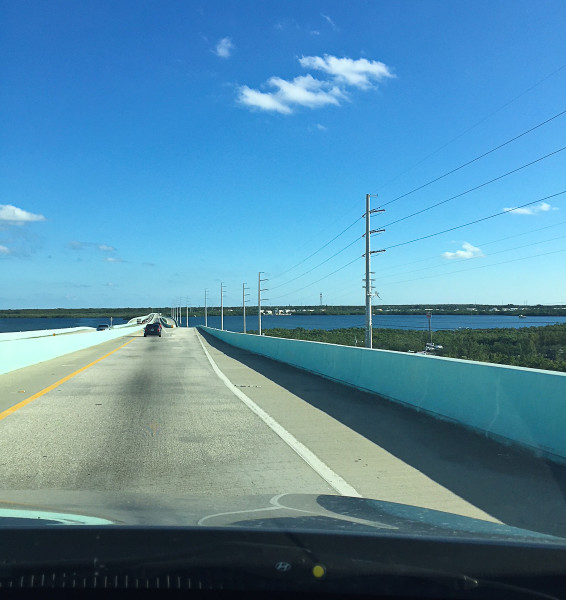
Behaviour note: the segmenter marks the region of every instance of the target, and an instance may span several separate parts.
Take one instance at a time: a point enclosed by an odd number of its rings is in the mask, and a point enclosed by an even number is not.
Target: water
[[[521,318],[517,316],[465,315],[433,315],[431,324],[434,331],[445,330],[453,330],[462,328],[479,329],[504,328],[515,328],[550,325],[558,323],[566,323],[566,317],[531,317]],[[300,327],[307,329],[323,329],[327,330],[356,327],[365,328],[365,319],[363,315],[343,315],[271,316],[262,316],[262,329],[280,328],[285,329],[292,329]],[[373,316],[373,329],[385,328],[417,330],[428,330],[428,321],[425,315],[401,315],[379,314]],[[243,332],[243,320],[241,316],[224,316],[224,329],[236,332]],[[247,331],[258,329],[258,321],[256,317],[246,317]],[[208,317],[208,323],[210,327],[220,328],[220,317]],[[204,318],[190,317],[190,326],[204,325]]]
[[[521,319],[517,316],[481,315],[432,315],[432,327],[434,331],[464,328],[477,329],[506,328],[516,328],[549,325],[559,323],[566,323],[566,317],[529,317]],[[307,329],[334,329],[358,327],[365,327],[364,315],[314,315],[270,316],[262,316],[262,329],[280,328],[291,329],[301,327]],[[109,323],[109,319],[96,318],[0,318],[0,332],[24,331],[78,327],[94,327],[102,323]],[[401,315],[379,314],[373,316],[373,325],[375,329],[384,328],[418,330],[428,330],[428,322],[425,315]],[[243,320],[241,316],[224,316],[224,329],[236,332],[243,332]],[[247,317],[247,330],[258,330],[257,317]],[[221,317],[208,317],[208,326],[220,328]],[[190,317],[190,326],[204,325],[204,317]],[[117,325],[127,322],[120,319],[114,319],[113,323]],[[183,327],[186,322],[183,317]]]
[[[110,318],[61,318],[0,318],[0,333],[26,331],[53,329],[59,329],[75,327],[92,327],[96,328],[98,324],[110,324]],[[126,323],[126,320],[114,318],[112,323],[115,325]]]

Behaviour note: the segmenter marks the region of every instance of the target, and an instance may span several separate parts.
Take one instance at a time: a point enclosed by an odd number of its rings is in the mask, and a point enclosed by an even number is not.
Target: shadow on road
[[[472,504],[507,524],[550,534],[566,536],[566,468],[535,456],[524,450],[499,443],[464,428],[440,420],[372,394],[356,390],[284,364],[231,346],[201,331],[203,336],[209,344],[226,355],[246,365],[391,453]]]

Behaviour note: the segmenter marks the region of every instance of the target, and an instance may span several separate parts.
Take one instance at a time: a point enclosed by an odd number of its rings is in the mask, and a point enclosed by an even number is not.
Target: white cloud
[[[484,256],[484,255],[480,248],[474,246],[467,242],[462,243],[462,249],[455,252],[444,252],[442,256],[447,259],[468,259],[480,257]]]
[[[0,205],[0,222],[7,224],[22,224],[28,222],[44,221],[45,217],[40,214],[35,214],[16,207],[12,205]]]
[[[0,245],[0,255],[5,255],[10,253],[10,252],[9,248],[3,245]]]
[[[114,257],[108,257],[104,259],[104,261],[112,263],[117,263],[124,262],[122,259]]]
[[[312,56],[299,59],[301,66],[321,71],[330,77],[326,79],[318,79],[309,74],[288,80],[275,76],[268,79],[264,87],[273,88],[273,92],[263,92],[245,85],[238,88],[238,102],[247,106],[267,111],[278,112],[282,114],[292,114],[294,105],[312,108],[318,108],[329,105],[340,105],[341,100],[349,99],[347,87],[363,89],[371,88],[373,83],[387,77],[393,77],[387,66],[380,62],[363,59],[355,60],[325,55],[321,57]]]
[[[372,81],[377,82],[385,78],[390,78],[395,77],[384,63],[377,61],[371,61],[364,58],[355,60],[347,58],[339,58],[325,54],[324,57],[313,56],[303,57],[299,59],[300,65],[307,69],[320,70],[330,75],[340,83],[364,89],[371,87]]]
[[[248,106],[258,108],[262,110],[278,112],[285,114],[289,114],[293,111],[287,106],[286,106],[276,99],[273,94],[260,92],[256,90],[252,89],[247,86],[241,86],[239,89],[239,95],[238,100],[239,102]]]
[[[343,92],[335,86],[325,90],[328,85],[324,82],[316,79],[309,75],[296,77],[291,82],[278,77],[271,77],[268,83],[271,87],[279,88],[275,95],[284,105],[296,104],[313,108],[330,104],[339,105],[338,98],[344,96]]]
[[[329,25],[335,30],[338,30],[338,28],[331,18],[327,15],[321,13],[321,17],[326,20]]]
[[[215,50],[215,54],[220,57],[225,58],[229,58],[234,48],[234,45],[230,37],[223,37],[217,44]]]
[[[316,124],[316,128],[321,131],[327,131],[327,127],[321,124]]]
[[[523,215],[534,215],[541,212],[547,212],[553,210],[558,210],[558,208],[552,206],[546,202],[542,202],[540,205],[532,207],[518,208],[504,208],[503,210],[507,212],[512,212],[512,214]]]
[[[115,247],[105,244],[96,243],[90,242],[83,242],[74,240],[74,241],[69,242],[69,248],[73,250],[82,250],[88,248],[94,248],[100,251],[105,252],[112,252],[117,251]]]

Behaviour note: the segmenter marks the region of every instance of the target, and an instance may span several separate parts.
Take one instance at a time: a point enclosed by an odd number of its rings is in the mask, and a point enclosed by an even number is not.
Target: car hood
[[[374,535],[472,539],[486,541],[554,544],[566,546],[566,539],[528,530],[424,508],[372,499],[325,495],[293,494],[242,496],[221,498],[199,497],[168,497],[144,494],[107,494],[100,492],[68,492],[57,490],[43,490],[37,492],[23,491],[2,492],[0,496],[0,528],[19,527],[46,527],[76,525],[95,526],[142,526],[212,528],[241,528],[261,530],[331,532],[356,533]]]

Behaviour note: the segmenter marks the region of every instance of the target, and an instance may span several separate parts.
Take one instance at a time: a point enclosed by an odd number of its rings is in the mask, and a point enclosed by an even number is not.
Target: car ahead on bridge
[[[110,326],[107,324],[102,324],[98,325],[96,330],[99,331],[105,331],[110,329]]]
[[[156,322],[155,323],[151,323],[146,325],[144,331],[144,337],[147,337],[149,335],[157,335],[161,338],[162,326],[160,323]]]

